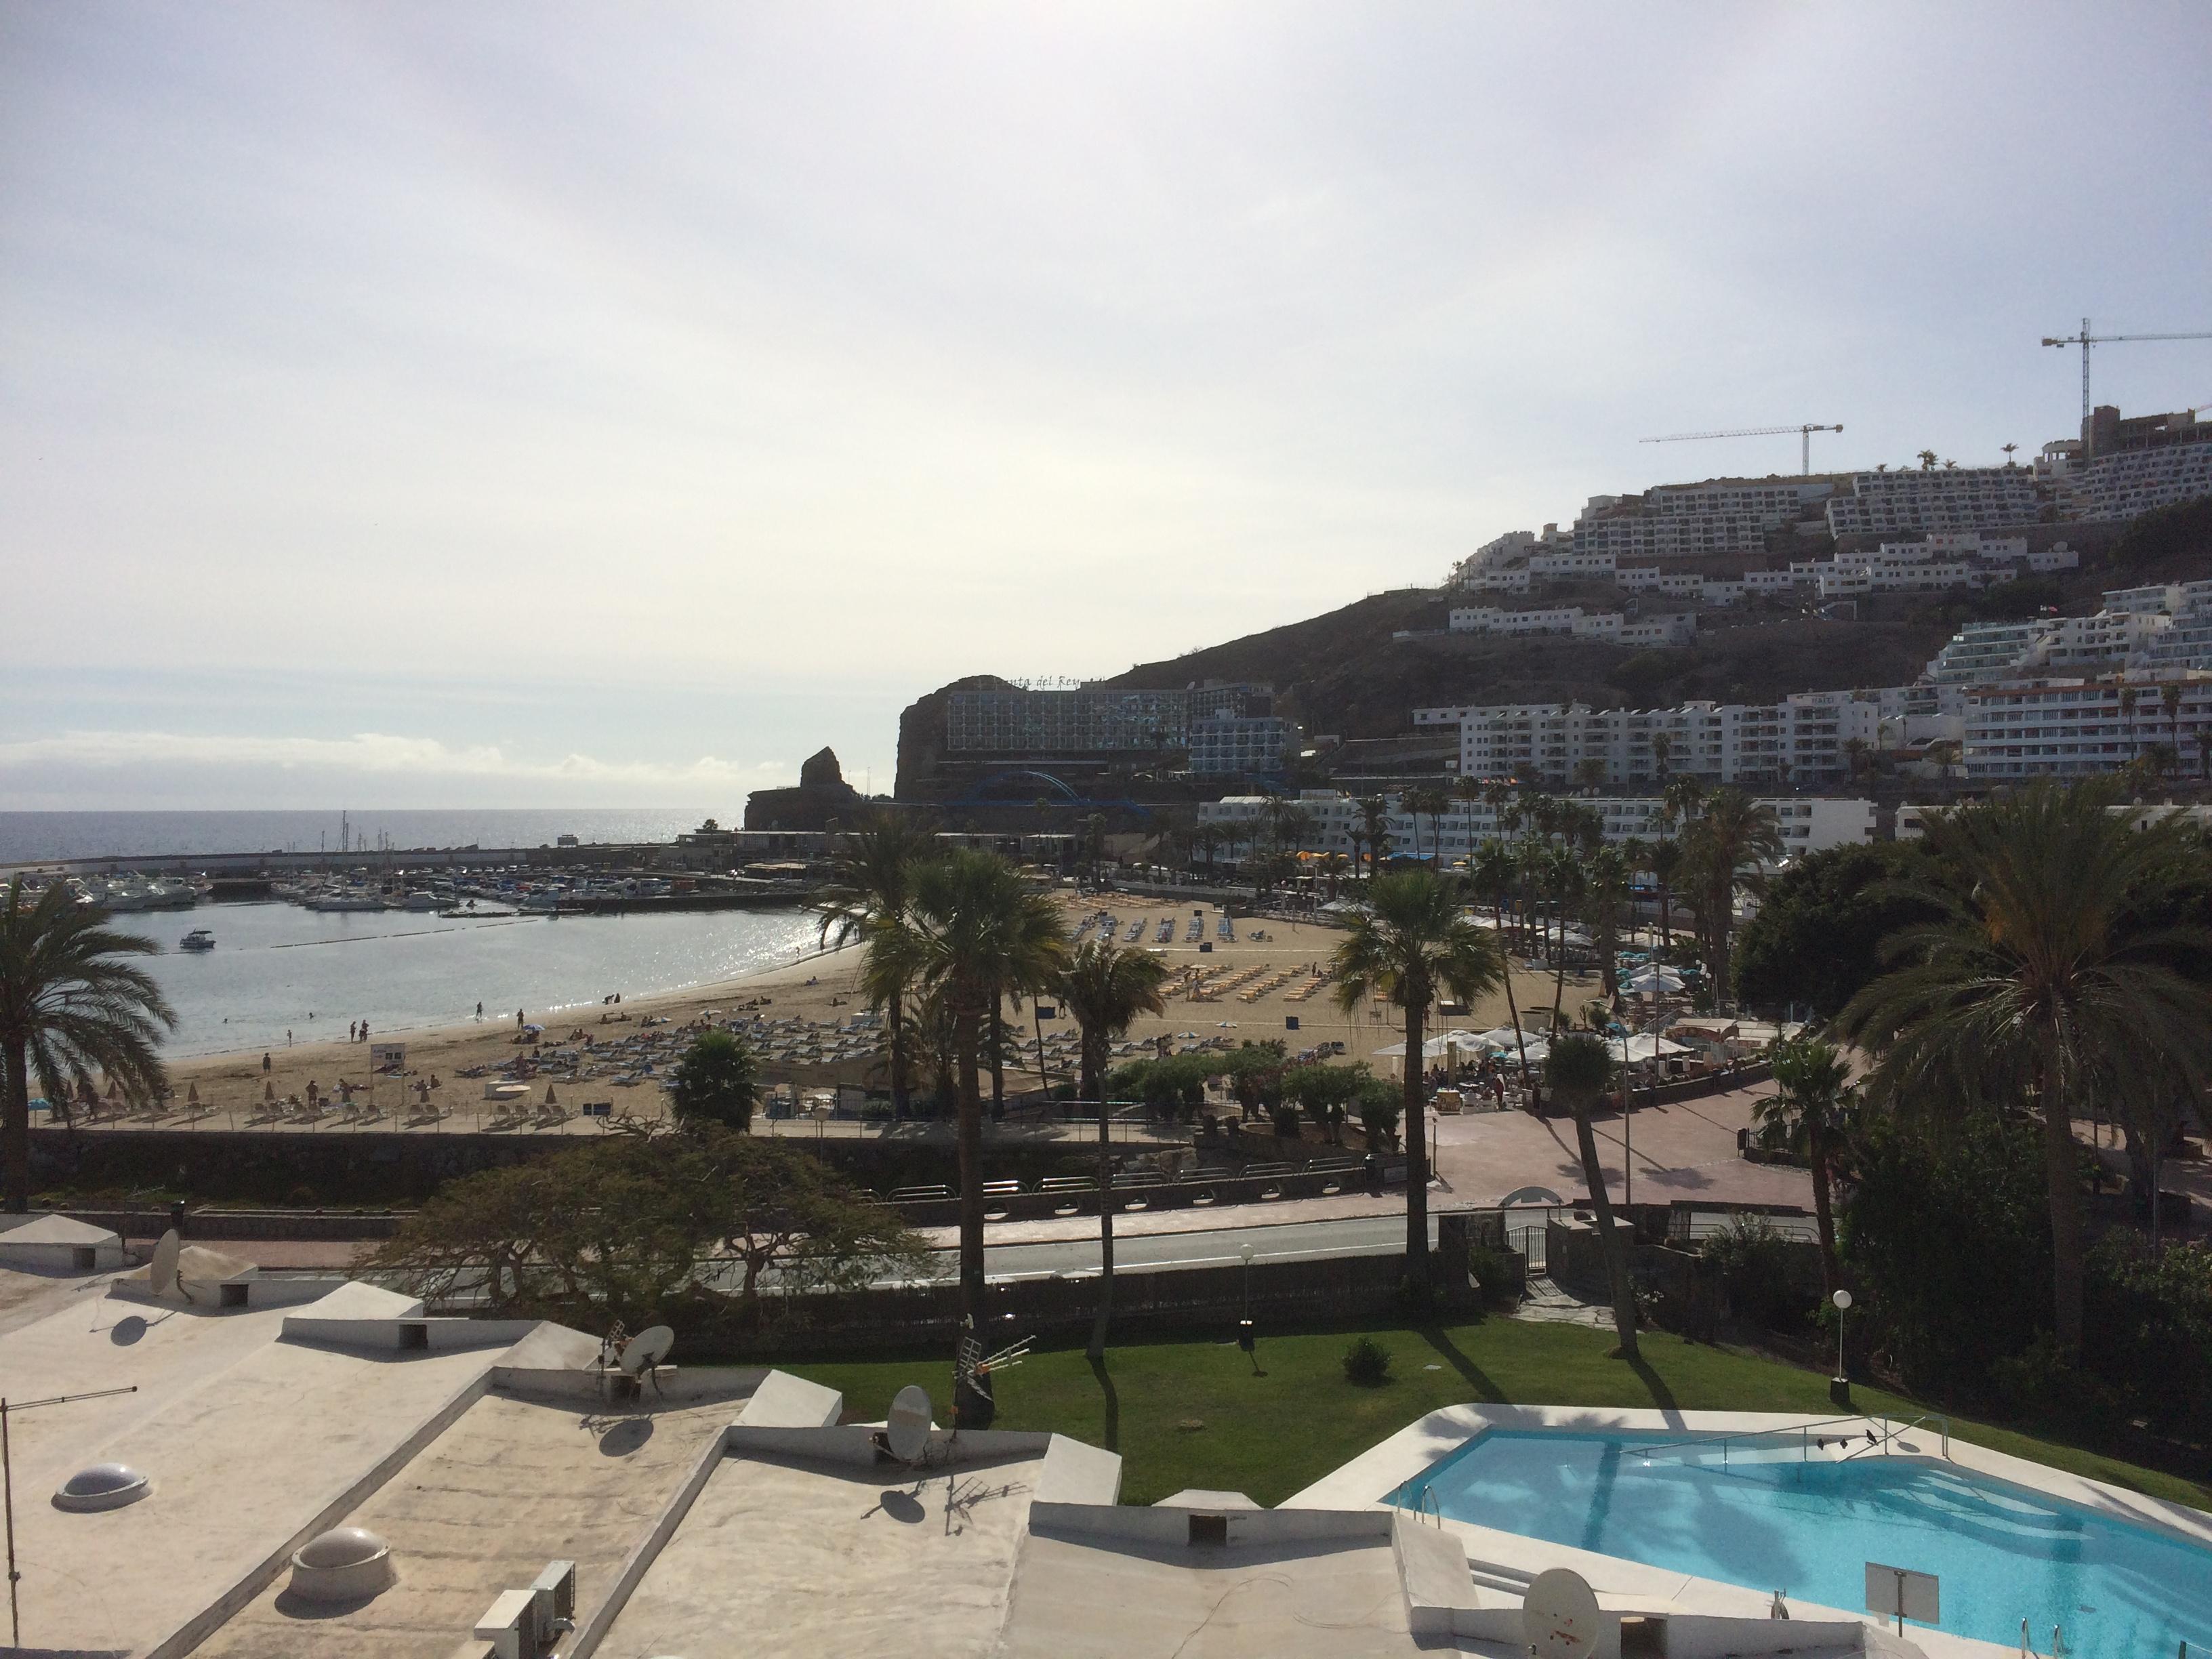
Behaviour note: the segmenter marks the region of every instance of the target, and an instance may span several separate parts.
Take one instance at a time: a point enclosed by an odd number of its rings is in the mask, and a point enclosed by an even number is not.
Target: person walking
[[[271,1058],[270,1053],[264,1052],[261,1064],[261,1069],[266,1073],[271,1070]]]

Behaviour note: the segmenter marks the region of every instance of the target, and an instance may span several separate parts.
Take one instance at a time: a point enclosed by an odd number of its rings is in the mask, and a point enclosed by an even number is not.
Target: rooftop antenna
[[[910,1384],[902,1388],[893,1400],[886,1419],[886,1439],[890,1454],[897,1462],[911,1465],[920,1461],[927,1449],[929,1437],[934,1427],[933,1403],[927,1391],[920,1385]]]
[[[672,1349],[675,1333],[665,1324],[650,1327],[629,1340],[621,1350],[618,1364],[623,1374],[634,1379],[651,1375],[657,1393],[660,1389],[656,1370]]]
[[[190,1301],[189,1294],[184,1289],[179,1275],[179,1261],[182,1241],[175,1229],[166,1231],[156,1244],[149,1264],[149,1290],[157,1297],[165,1296],[173,1291]]]
[[[1589,1659],[1595,1646],[1599,1632],[1600,1612],[1596,1598],[1587,1581],[1570,1569],[1554,1567],[1534,1577],[1525,1596],[1522,1612],[1524,1633],[1530,1654],[1540,1659]]]

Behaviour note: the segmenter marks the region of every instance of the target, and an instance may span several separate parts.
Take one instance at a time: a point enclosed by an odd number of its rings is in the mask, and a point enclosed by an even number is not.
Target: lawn
[[[1825,1377],[1771,1361],[1650,1333],[1637,1367],[1607,1357],[1613,1336],[1575,1327],[1493,1319],[1449,1328],[1368,1327],[1394,1356],[1390,1381],[1368,1389],[1346,1382],[1340,1362],[1352,1330],[1262,1339],[1255,1365],[1230,1342],[1156,1342],[1116,1347],[1096,1372],[1079,1350],[1040,1352],[999,1378],[999,1428],[1055,1431],[1119,1452],[1123,1459],[1123,1501],[1147,1504],[1185,1487],[1240,1490],[1266,1506],[1277,1504],[1430,1410],[1472,1402],[1782,1412],[1831,1416]],[[1954,1419],[1954,1437],[2149,1495],[2212,1508],[2212,1488],[2079,1448]],[[949,1416],[949,1365],[940,1358],[792,1365],[788,1368],[842,1392],[850,1411],[880,1420],[899,1386],[921,1382]],[[1923,1408],[1916,1402],[1863,1386],[1853,1390],[1858,1409],[1905,1414]]]

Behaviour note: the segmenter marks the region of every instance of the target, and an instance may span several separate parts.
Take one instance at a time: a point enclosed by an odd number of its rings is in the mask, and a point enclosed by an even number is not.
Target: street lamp
[[[1832,1295],[1831,1301],[1837,1312],[1837,1357],[1835,1374],[1832,1380],[1832,1399],[1838,1405],[1849,1407],[1849,1381],[1846,1370],[1844,1353],[1844,1316],[1853,1304],[1853,1297],[1847,1289],[1838,1288]]]
[[[1243,1314],[1238,1325],[1238,1346],[1250,1358],[1255,1375],[1257,1370],[1255,1334],[1250,1314],[1250,1270],[1255,1254],[1255,1246],[1248,1241],[1240,1246],[1238,1253],[1243,1264]]]

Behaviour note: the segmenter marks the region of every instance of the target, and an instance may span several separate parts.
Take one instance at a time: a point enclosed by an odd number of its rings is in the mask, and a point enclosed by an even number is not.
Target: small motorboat
[[[179,941],[179,948],[184,951],[199,952],[210,951],[216,948],[216,939],[210,930],[204,928],[197,928],[186,933]]]

